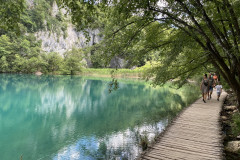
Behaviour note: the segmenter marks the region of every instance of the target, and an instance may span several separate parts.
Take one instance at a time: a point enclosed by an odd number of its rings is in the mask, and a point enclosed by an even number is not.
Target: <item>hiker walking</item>
[[[214,81],[213,77],[211,73],[209,73],[208,82],[209,82],[208,86],[209,84],[208,93],[208,100],[212,99],[211,98],[212,93],[213,91]]]
[[[216,86],[215,86],[217,94],[217,99],[219,102],[219,98],[222,92],[222,86],[220,82],[221,81],[218,81]]]
[[[214,82],[215,86],[216,85],[218,81],[218,77],[215,72],[213,76]]]
[[[209,85],[209,81],[207,77],[207,74],[205,74],[200,86],[200,90],[202,91],[203,102],[206,103],[206,99],[208,92]]]

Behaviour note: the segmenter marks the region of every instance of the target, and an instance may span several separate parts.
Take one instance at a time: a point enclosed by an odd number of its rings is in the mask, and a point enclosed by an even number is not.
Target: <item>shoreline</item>
[[[102,75],[96,74],[77,74],[75,75],[84,76],[94,77],[105,78],[112,78],[112,75],[108,74],[100,74]],[[113,78],[122,78],[137,79],[141,79],[141,77],[136,75],[126,75],[118,74],[113,76],[115,77]]]
[[[11,74],[28,75],[45,76],[49,76],[47,75],[54,76],[80,76],[91,77],[108,78],[121,78],[136,79],[140,79],[142,80],[143,71],[141,70],[122,69],[119,69],[103,68],[98,69],[94,68],[85,68],[87,69],[83,69],[81,72],[77,72],[74,74],[64,74],[60,72],[50,73],[45,73],[38,71],[37,71],[33,73],[20,73],[22,72],[16,73],[12,72],[0,73],[1,74]]]
[[[122,79],[120,78],[125,79],[123,78],[130,79],[136,79],[143,80],[143,78],[141,76],[137,75],[133,75],[117,74],[113,76],[110,74],[96,74],[92,73],[94,74],[89,73],[91,74],[81,73],[72,75],[70,74],[43,74],[39,75],[34,73],[0,73],[1,74],[7,74],[12,75],[10,74],[23,75],[29,75],[40,76],[38,77],[43,76],[76,76],[91,77],[106,78],[118,78]]]

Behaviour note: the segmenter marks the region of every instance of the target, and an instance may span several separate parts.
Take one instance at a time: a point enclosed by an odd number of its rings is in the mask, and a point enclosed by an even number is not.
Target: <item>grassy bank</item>
[[[79,71],[78,75],[97,77],[112,77],[112,75],[117,78],[135,78],[140,79],[143,74],[143,70],[138,68],[134,69],[120,69],[104,68],[85,68],[80,72]]]

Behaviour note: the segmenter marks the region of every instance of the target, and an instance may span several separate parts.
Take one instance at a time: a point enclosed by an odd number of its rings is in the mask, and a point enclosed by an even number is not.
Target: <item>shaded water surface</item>
[[[76,160],[113,159],[133,159],[142,151],[139,145],[140,135],[146,135],[151,139],[165,128],[171,118],[175,117],[178,112],[184,107],[193,102],[199,95],[196,87],[190,86],[186,86],[181,89],[176,90],[167,86],[163,87],[153,88],[149,85],[141,82],[120,82],[120,88],[116,91],[110,94],[108,92],[108,81],[104,80],[93,80],[84,78],[77,76],[43,76],[39,77],[31,75],[14,75],[0,74],[0,159],[7,160],[20,159],[21,155],[24,160],[41,160],[56,159],[63,160],[67,159]]]

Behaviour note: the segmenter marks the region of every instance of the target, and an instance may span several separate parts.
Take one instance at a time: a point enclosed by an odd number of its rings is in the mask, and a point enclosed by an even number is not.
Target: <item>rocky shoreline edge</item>
[[[223,104],[221,113],[220,114],[220,120],[222,127],[223,139],[224,151],[223,155],[224,153],[225,160],[239,160],[240,158],[240,115],[237,105],[238,107],[236,95],[230,90],[227,91],[228,94]]]

